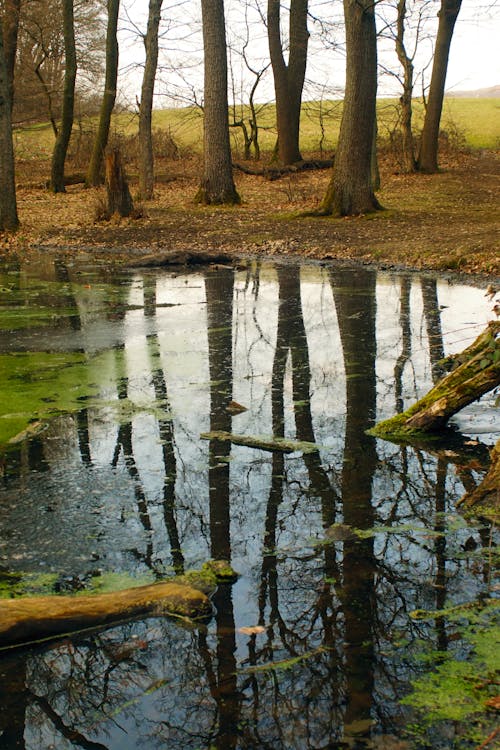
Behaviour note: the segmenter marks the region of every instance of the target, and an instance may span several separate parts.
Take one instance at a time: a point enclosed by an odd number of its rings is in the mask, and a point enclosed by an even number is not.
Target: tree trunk
[[[443,102],[450,46],[456,21],[460,10],[462,0],[441,0],[441,6],[438,14],[439,20],[429,94],[422,133],[418,161],[418,170],[425,173],[434,173],[438,171],[438,149],[439,131]]]
[[[81,596],[49,596],[1,600],[0,605],[0,648],[16,644],[21,644],[70,632],[100,626],[146,613],[183,616],[192,618],[207,616],[211,610],[210,602],[206,594],[184,583],[172,581],[133,588],[110,593]]]
[[[146,54],[139,112],[139,192],[142,200],[149,200],[153,197],[154,179],[154,159],[152,137],[152,111],[154,88],[158,58],[158,37],[162,0],[150,0],[147,30],[144,42]]]
[[[373,429],[372,434],[388,439],[409,439],[413,436],[440,430],[454,414],[500,384],[500,321],[490,322],[484,332],[460,355],[451,359],[458,366],[441,379],[424,397],[403,413],[380,423]]]
[[[15,176],[14,157],[12,137],[11,110],[10,96],[11,92],[4,53],[2,17],[0,15],[0,232],[7,230],[15,230],[19,224],[17,210],[15,184]]]
[[[3,41],[5,60],[9,90],[9,100],[12,113],[14,94],[14,75],[17,47],[20,11],[21,0],[4,0],[3,19]]]
[[[106,62],[105,83],[98,127],[94,141],[92,153],[86,178],[87,187],[99,185],[102,181],[101,176],[101,169],[108,140],[112,112],[115,105],[118,69],[118,51],[117,31],[119,4],[120,0],[107,0],[108,16],[106,43]]]
[[[77,71],[77,65],[74,26],[74,13],[73,0],[63,0],[63,19],[65,62],[65,72],[63,96],[61,123],[55,144],[52,159],[50,186],[53,192],[65,192],[64,173],[65,161],[73,124],[75,83]]]
[[[195,198],[196,202],[208,204],[236,204],[241,202],[233,181],[229,132],[227,77],[227,54],[223,0],[201,0],[202,12],[204,55],[204,172],[199,190]]]
[[[268,0],[268,9],[267,13],[269,49],[274,78],[278,140],[278,156],[281,164],[289,165],[302,160],[299,145],[299,139],[302,93],[304,83],[307,59],[308,34],[307,25],[308,0],[291,0],[289,14],[289,58],[287,66],[284,58],[280,27],[280,0]]]
[[[111,149],[106,156],[106,185],[108,205],[108,211],[110,216],[116,213],[122,217],[130,216],[133,210],[133,203],[126,177],[122,164],[119,149]]]
[[[377,67],[376,32],[374,6],[372,0],[344,0],[344,12],[346,31],[347,58],[345,100],[338,145],[334,164],[333,175],[319,212],[336,216],[355,215],[370,212],[382,208],[375,197],[372,180],[372,150],[376,113]]]
[[[413,63],[407,52],[404,41],[405,29],[405,21],[407,9],[406,4],[406,0],[398,0],[397,13],[396,51],[400,63],[403,69],[403,92],[400,98],[401,120],[402,154],[402,164],[403,172],[408,173],[416,172],[416,164],[414,148],[414,142],[412,130],[412,105],[414,68]]]

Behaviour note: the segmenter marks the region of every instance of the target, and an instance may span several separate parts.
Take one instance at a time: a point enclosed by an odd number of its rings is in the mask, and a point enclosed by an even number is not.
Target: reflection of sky
[[[98,568],[135,574],[147,572],[146,548],[152,546],[151,566],[159,573],[172,562],[163,514],[164,466],[158,421],[172,419],[177,466],[175,515],[187,568],[203,563],[210,555],[208,492],[208,443],[198,435],[209,428],[210,390],[209,376],[206,301],[203,274],[158,272],[156,279],[157,314],[147,319],[143,309],[143,278],[136,275],[126,301],[130,307],[115,331],[124,348],[90,357],[91,379],[102,384],[106,405],[89,407],[89,427],[92,467],[84,467],[79,454],[74,416],[61,416],[42,437],[47,471],[24,472],[18,480],[9,480],[0,492],[0,562],[15,570],[51,570],[74,574]],[[159,732],[158,721],[168,716],[175,726],[163,739],[163,746],[196,748],[201,744],[181,744],[182,731],[209,731],[214,708],[194,634],[155,620],[126,625],[98,636],[107,647],[86,644],[92,669],[83,675],[85,659],[62,647],[59,658],[49,651],[50,666],[40,667],[44,657],[33,656],[33,674],[60,674],[62,685],[58,708],[69,716],[65,700],[87,730],[111,748],[136,748],[138,738]],[[375,581],[379,670],[375,690],[378,708],[397,723],[400,713],[394,675],[407,684],[409,652],[399,664],[393,653],[392,631],[401,630],[406,638],[427,635],[430,625],[409,625],[407,611],[417,607],[436,607],[436,557],[433,533],[436,522],[436,458],[379,441],[372,496],[376,527],[392,526],[375,534],[373,549],[379,570]],[[317,605],[327,566],[322,502],[299,452],[284,459],[283,498],[277,512],[276,553],[277,604],[283,625],[277,628],[268,593],[263,610],[264,623],[274,629],[268,652],[256,658],[259,664],[318,648],[324,636]],[[301,270],[301,298],[311,373],[311,407],[315,436],[333,495],[341,492],[346,411],[344,367],[334,297],[327,269],[312,264]],[[276,269],[264,265],[259,280],[235,271],[233,322],[233,398],[249,410],[232,418],[232,431],[245,434],[271,434],[271,400],[269,391],[276,340],[278,293]],[[263,550],[272,461],[271,454],[233,445],[229,462],[232,563],[242,575],[232,589],[236,628],[258,623],[263,561],[272,550]],[[338,657],[329,653],[260,681],[261,733],[272,743],[275,731],[270,706],[276,704],[285,726],[279,748],[302,750],[305,712],[311,710],[310,732],[321,737],[336,700],[328,669],[342,670],[342,639]],[[376,284],[377,390],[379,415],[394,412],[394,365],[401,351],[400,276],[381,273]],[[482,289],[438,281],[437,292],[446,351],[458,350],[481,330],[490,313]],[[453,503],[464,490],[452,466],[446,472],[445,524],[458,527],[446,539],[446,597],[452,603],[476,596],[485,584],[466,561],[457,557],[473,531],[457,519]],[[420,279],[411,275],[410,309],[412,356],[404,371],[404,392],[407,403],[430,385],[431,375]],[[132,634],[145,643],[134,659],[117,663],[110,672],[117,702],[101,712],[74,709],[92,697],[107,669],[113,643],[133,645]],[[115,469],[111,466],[120,421],[132,423],[132,446],[139,480],[130,478],[122,454]],[[237,632],[235,656],[248,719],[252,682],[244,672],[250,657],[249,636]],[[89,342],[106,312],[102,297],[97,307],[87,298],[82,305],[82,340]],[[33,748],[48,745],[55,732],[35,707],[28,714]],[[290,361],[285,372],[285,429],[288,437],[295,437]],[[331,601],[340,610],[332,627],[342,629],[342,608],[335,589],[342,583],[343,544],[335,544],[333,557],[339,568],[339,580],[332,584]],[[151,366],[162,366],[169,406],[155,404]],[[136,492],[137,480],[144,495],[152,528],[151,533],[141,524]],[[118,380],[126,376],[128,401],[118,411]],[[215,622],[210,623],[207,638],[213,655],[216,649]],[[74,696],[66,685],[74,669],[80,682]],[[161,688],[150,690],[158,679],[166,679]],[[258,651],[269,634],[257,638]],[[325,679],[323,690],[317,691],[317,679]],[[342,522],[341,505],[335,519]]]

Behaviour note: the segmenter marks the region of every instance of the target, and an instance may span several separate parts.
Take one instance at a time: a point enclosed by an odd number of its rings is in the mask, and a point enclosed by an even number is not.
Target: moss
[[[211,560],[203,564],[202,569],[187,571],[184,575],[179,576],[178,580],[185,582],[192,587],[201,591],[207,594],[213,593],[219,583],[225,583],[234,582],[238,577],[238,575],[226,560]]]
[[[413,692],[402,700],[403,704],[411,706],[417,711],[422,730],[426,731],[440,722],[458,721],[463,727],[464,747],[466,739],[477,740],[477,727],[481,727],[479,734],[487,733],[489,725],[495,718],[488,709],[487,701],[498,694],[498,673],[500,666],[500,629],[498,619],[500,608],[498,601],[490,599],[483,608],[474,603],[426,614],[433,617],[444,617],[458,624],[461,630],[462,650],[456,654],[451,651],[427,654],[427,661],[437,665],[433,671],[418,678],[412,682]]]

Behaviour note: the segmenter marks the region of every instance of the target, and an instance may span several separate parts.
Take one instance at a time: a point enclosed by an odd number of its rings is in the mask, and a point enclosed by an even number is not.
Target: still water
[[[114,273],[46,262],[0,272],[0,441],[0,583],[4,596],[55,591],[65,593],[153,581],[200,566],[210,558],[230,560],[239,580],[220,586],[212,598],[213,617],[201,626],[150,617],[24,649],[0,652],[0,748],[36,750],[168,748],[179,750],[249,748],[275,750],[355,748],[473,747],[491,731],[490,725],[444,712],[425,725],[426,712],[403,702],[418,678],[429,674],[447,654],[467,661],[473,648],[452,617],[413,618],[414,610],[440,610],[493,595],[493,529],[481,523],[465,523],[455,504],[481,478],[488,447],[500,436],[494,393],[456,417],[443,450],[403,447],[368,437],[365,430],[422,396],[437,376],[439,358],[463,348],[481,331],[491,314],[483,289],[433,278],[313,265],[296,266],[249,262],[238,266]],[[297,450],[287,455],[199,437],[215,429],[248,436],[283,436],[297,441]],[[300,442],[315,443],[316,450],[303,452]]]

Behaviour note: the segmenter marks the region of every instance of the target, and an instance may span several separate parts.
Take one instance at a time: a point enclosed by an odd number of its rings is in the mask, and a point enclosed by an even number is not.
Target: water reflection
[[[116,574],[154,579],[195,566],[212,557],[229,561],[241,574],[237,582],[221,585],[213,597],[213,619],[206,627],[193,629],[154,617],[4,655],[0,660],[0,748],[270,748],[391,748],[411,720],[411,711],[399,704],[413,676],[426,668],[420,653],[450,649],[450,629],[444,616],[424,623],[408,617],[413,608],[439,609],[490,591],[491,561],[476,552],[491,545],[490,529],[467,526],[455,512],[454,503],[477,479],[487,449],[457,435],[453,454],[378,443],[365,432],[377,420],[403,408],[435,380],[442,353],[458,349],[482,327],[488,311],[481,290],[406,276],[308,266],[276,266],[254,263],[243,269],[209,268],[191,272],[152,272],[108,279],[67,266],[14,270],[2,277],[2,285],[16,300],[4,304],[32,309],[31,319],[0,330],[0,353],[32,349],[83,354],[89,390],[36,436],[4,452],[0,503],[0,583],[84,587]],[[206,430],[290,438],[318,445],[315,451],[287,455],[198,438]],[[451,723],[434,736],[434,747],[451,747],[460,728]],[[481,424],[487,443],[497,436],[487,398]],[[456,421],[465,432],[474,431],[473,409]],[[47,381],[47,397],[58,400],[63,383]],[[51,306],[50,326],[38,324]],[[247,411],[230,410],[232,400]]]

